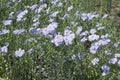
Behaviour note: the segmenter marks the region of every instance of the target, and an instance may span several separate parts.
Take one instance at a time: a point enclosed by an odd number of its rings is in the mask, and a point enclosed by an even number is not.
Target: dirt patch
[[[119,38],[120,36],[120,0],[113,0],[112,4],[111,13],[111,14],[114,18],[114,22],[117,29],[117,33]]]

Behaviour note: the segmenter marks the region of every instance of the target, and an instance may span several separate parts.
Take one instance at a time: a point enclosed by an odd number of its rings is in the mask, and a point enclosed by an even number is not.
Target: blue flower
[[[26,30],[24,29],[17,29],[19,30],[15,30],[14,29],[13,34],[18,34],[18,35],[26,32]]]
[[[110,67],[105,64],[101,66],[102,72],[103,70],[102,76],[105,76],[110,73]]]
[[[68,7],[67,11],[69,11],[73,9],[73,5],[69,6],[71,7]]]
[[[74,53],[71,57],[73,61],[74,59],[75,61],[76,56]]]
[[[6,34],[11,32],[9,31],[11,30],[2,29],[2,31],[0,31],[0,35]]]
[[[120,68],[120,59],[117,63],[117,64]]]
[[[83,32],[79,35],[82,36],[87,36],[89,33],[87,30]]]
[[[93,65],[94,65],[98,64],[99,60],[99,58],[95,58],[91,61]]]
[[[116,53],[114,54],[115,58],[120,58],[120,53]]]
[[[99,46],[91,46],[90,49],[90,53],[95,54],[97,53]]]
[[[56,30],[54,30],[58,27],[58,23],[57,22],[54,22],[50,23],[47,27],[42,29],[42,31],[43,35],[48,36],[50,34],[56,34]]]
[[[0,48],[0,52],[3,53],[7,53],[8,51],[8,46],[4,46]]]
[[[80,35],[80,34],[82,30],[82,26],[78,27],[77,28],[76,34],[79,35]]]
[[[108,17],[108,14],[104,14],[102,18],[104,19]]]
[[[88,36],[88,40],[91,41],[98,40],[99,39],[99,35],[93,34]]]
[[[40,24],[40,22],[36,22],[31,26],[38,27]]]
[[[109,61],[110,64],[114,64],[118,61],[117,58],[111,58]]]
[[[15,57],[22,57],[25,52],[25,51],[20,48],[18,49],[20,50],[15,51]]]
[[[66,45],[72,44],[73,39],[75,38],[75,34],[71,31],[69,27],[66,27],[64,30],[64,41]]]
[[[63,36],[59,34],[57,35],[56,35],[54,39],[53,39],[50,41],[56,45],[56,46],[60,46],[63,42]]]
[[[115,44],[114,42],[114,47],[117,48],[120,44],[120,42],[116,42]]]
[[[57,22],[54,22],[50,23],[47,27],[49,33],[51,34],[55,34],[56,32],[56,30],[54,30],[58,27],[58,23]]]
[[[57,12],[53,12],[50,16],[51,17],[56,17],[59,12],[60,11],[55,11]]]
[[[82,13],[80,16],[84,22],[87,18],[87,13]]]
[[[11,25],[12,21],[13,20],[4,20],[3,23],[5,25]]]
[[[2,29],[3,34],[10,33],[10,30],[3,29],[3,31]]]
[[[91,44],[90,51],[92,54],[96,54],[98,50],[98,48],[99,48],[101,44],[99,42],[95,42]]]
[[[102,39],[97,42],[101,43],[101,45],[106,45],[112,40],[108,39]]]
[[[75,34],[71,34],[67,36],[64,36],[64,41],[66,45],[68,45],[72,44],[73,39],[75,38]]]
[[[99,17],[99,14],[96,14],[95,12],[91,12],[87,14],[88,20],[93,20],[91,19],[95,18]]]
[[[17,20],[16,18],[17,22],[21,21],[25,19],[24,16],[25,15],[29,12],[28,11],[26,8],[25,10],[21,12],[17,15]]]
[[[88,38],[87,37],[83,37],[80,41],[80,42],[84,42],[88,40]]]
[[[96,29],[92,28],[94,29],[90,29],[90,32],[91,34],[95,34],[97,32]]]
[[[111,55],[111,53],[112,55],[111,50],[106,50],[105,53],[107,55]]]
[[[34,52],[34,49],[32,48],[28,50],[27,53],[30,54]]]

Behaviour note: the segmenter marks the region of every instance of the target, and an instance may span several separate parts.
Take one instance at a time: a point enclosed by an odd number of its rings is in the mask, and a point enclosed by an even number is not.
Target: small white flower
[[[42,8],[40,7],[34,12],[38,13],[36,12],[40,13],[42,10]]]
[[[99,39],[99,35],[93,34],[88,36],[88,40],[91,41],[98,40]]]
[[[20,57],[26,52],[20,48],[18,49],[20,50],[15,51],[15,57]]]
[[[91,61],[93,65],[94,65],[98,64],[99,60],[99,58],[95,58]]]
[[[39,5],[41,6],[34,12],[39,13],[43,10],[43,9],[47,7],[47,4],[41,4],[43,5]]]
[[[58,5],[58,7],[60,7],[64,4],[60,2],[59,2]]]
[[[49,16],[52,17],[56,17],[59,12],[60,11],[57,11],[53,13]]]
[[[115,64],[117,62],[117,58],[111,58],[108,63],[113,64]]]
[[[82,13],[80,16],[84,22],[87,18],[87,13]]]
[[[91,29],[90,32],[91,34],[95,34],[97,32],[96,29]]]
[[[49,32],[48,28],[42,28],[42,34],[46,36],[50,33]]]
[[[63,17],[60,17],[61,20],[65,20],[65,18],[69,18],[70,16],[70,14],[66,13],[65,13]]]
[[[64,30],[64,36],[67,36],[71,34],[72,32],[69,27],[66,27]]]
[[[12,2],[15,2],[17,0],[12,0]]]
[[[72,32],[69,27],[66,27],[64,30],[64,41],[66,45],[72,44],[73,39],[75,38],[75,34],[73,33]]]
[[[87,30],[83,32],[79,35],[82,36],[87,36],[89,33]]]
[[[29,30],[30,35],[31,34],[35,34],[36,32],[36,27],[31,27]]]
[[[77,56],[79,58],[77,59],[81,59],[80,60],[84,58],[84,55],[83,54],[79,52]]]
[[[23,29],[17,29],[19,30],[15,30],[14,29],[13,34],[18,34],[18,35],[23,33],[27,30]]]
[[[74,15],[74,16],[79,17],[82,15],[78,13],[80,12],[78,11],[76,11]]]
[[[120,68],[120,59],[117,63],[117,64]]]
[[[116,42],[115,44],[114,42],[114,47],[116,47],[117,48],[120,44],[120,42]]]
[[[47,21],[50,22],[54,22],[54,20],[55,19],[51,18]]]
[[[36,34],[40,34],[42,31],[42,29],[41,28],[37,28],[36,30]]]
[[[69,22],[74,26],[77,26],[78,24],[78,22],[72,21],[73,22]]]
[[[104,14],[102,18],[104,19],[108,17],[108,14]]]
[[[97,30],[102,30],[106,27],[98,27]]]
[[[83,37],[80,41],[80,42],[84,42],[88,40],[87,37]]]
[[[56,46],[60,46],[63,42],[63,36],[59,34],[55,36],[55,37],[51,42],[55,44]]]
[[[4,46],[0,48],[0,51],[3,53],[7,53],[8,51],[8,46]]]
[[[31,6],[30,7],[31,10],[35,10],[36,9],[38,5],[36,4],[35,4]]]
[[[24,44],[26,45],[28,41],[29,42],[36,42],[38,41],[34,38],[29,38],[25,40]]]
[[[96,25],[96,27],[101,27],[102,25],[102,23],[97,22]]]
[[[92,42],[90,49],[90,53],[95,54],[97,53],[98,49],[99,48],[101,44],[98,42],[94,42],[93,44]]]
[[[103,44],[103,46],[108,44],[111,40],[109,39],[102,39],[97,42],[101,43],[102,46]]]
[[[90,53],[95,54],[97,53],[99,46],[91,46],[90,49]]]
[[[92,20],[96,15],[91,12],[92,13],[89,13],[87,14],[88,20]]]
[[[106,76],[107,74],[108,73],[104,72],[103,71],[102,76]]]
[[[116,53],[114,54],[115,58],[120,58],[120,53]]]
[[[3,29],[2,32],[2,34],[5,34],[10,33],[10,30]]]
[[[70,34],[66,36],[64,36],[64,41],[66,45],[71,45],[74,38],[75,38],[75,34],[73,33],[71,34]]]
[[[82,26],[78,27],[77,28],[76,34],[79,35],[80,35],[80,34],[82,30]]]
[[[103,70],[102,76],[105,76],[110,73],[110,67],[105,64],[101,66],[102,72]]]
[[[30,54],[34,52],[34,49],[32,48],[27,51],[29,55]]]
[[[101,46],[101,42],[100,44],[97,40],[97,42],[94,42],[90,45],[98,47]]]
[[[13,20],[4,20],[3,23],[5,25],[11,25],[12,21]]]
[[[38,0],[41,2],[43,2],[43,0]]]
[[[39,15],[35,15],[33,18],[33,22],[39,22],[39,18],[40,16]]]
[[[73,5],[70,6],[70,8],[69,6],[67,11],[69,11],[73,9]]]
[[[12,19],[14,17],[14,13],[16,12],[12,12],[9,14],[9,18],[7,19]]]
[[[50,7],[49,6],[46,10],[46,14],[49,14],[51,10],[50,11]]]
[[[108,38],[109,35],[107,34],[103,35],[101,35],[102,40],[103,39]]]
[[[54,29],[58,27],[58,23],[57,22],[53,22],[51,23],[46,27],[50,28],[48,27],[53,28],[54,28]]]
[[[51,2],[54,6],[57,5],[57,3],[61,0],[54,0]]]
[[[23,18],[25,14],[26,15],[28,12],[28,10],[26,8],[24,11],[20,12],[17,16],[17,22],[21,21],[26,19],[27,18]]]
[[[73,54],[71,58],[73,59],[71,60],[75,60],[76,56],[76,55]]]
[[[31,26],[38,27],[40,24],[40,22],[36,22]]]
[[[43,35],[47,36],[49,34],[55,34],[56,32],[55,28],[59,27],[58,26],[58,23],[57,22],[53,22],[51,23],[47,26],[47,27],[42,29],[42,31]]]
[[[105,53],[107,55],[111,55],[112,54],[110,50],[106,50]]]

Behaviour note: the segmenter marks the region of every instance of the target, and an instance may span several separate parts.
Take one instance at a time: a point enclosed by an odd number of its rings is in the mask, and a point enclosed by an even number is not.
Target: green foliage
[[[49,38],[47,38],[41,34],[38,34],[40,35],[25,33],[27,34],[16,35],[11,32],[9,34],[1,35],[0,36],[0,46],[3,46],[5,42],[9,42],[8,53],[4,55],[4,54],[0,53],[0,80],[117,80],[117,76],[120,75],[120,72],[118,71],[119,67],[116,65],[110,65],[111,69],[110,74],[103,76],[101,74],[102,72],[101,67],[104,63],[108,64],[108,60],[116,53],[120,50],[119,48],[115,49],[112,45],[119,40],[116,36],[116,29],[114,25],[112,16],[107,17],[109,18],[103,19],[102,17],[104,13],[108,13],[110,12],[112,0],[99,0],[101,1],[95,0],[69,0],[65,3],[63,4],[62,8],[54,7],[50,4],[51,0],[44,0],[43,4],[44,3],[47,3],[48,7],[51,7],[51,11],[60,11],[60,12],[55,19],[56,22],[58,22],[58,26],[57,31],[62,33],[63,35],[63,31],[66,26],[69,26],[75,34],[77,28],[75,25],[71,25],[70,22],[74,21],[78,22],[78,25],[83,26],[83,31],[88,30],[95,28],[96,22],[98,22],[102,23],[105,28],[104,30],[96,32],[98,33],[96,34],[102,35],[107,33],[110,34],[111,43],[102,47],[99,49],[97,54],[91,54],[89,51],[90,45],[91,47],[91,42],[80,43],[80,39],[83,37],[75,37],[75,38],[72,45],[65,45],[65,43],[64,43],[60,46],[56,46],[52,43],[51,42]],[[8,5],[9,1],[5,0],[0,1],[0,30],[4,28],[13,31],[16,29],[19,29],[24,28],[28,30],[32,24],[32,20],[35,13],[31,11],[27,12],[30,13],[24,16],[27,17],[27,20],[22,22],[17,22],[14,17],[12,25],[8,26],[4,26],[2,23],[3,19],[4,21],[8,17],[10,12],[13,11],[17,14],[17,11],[22,10],[24,10],[24,6],[26,6],[34,4],[42,4],[42,1],[41,3],[37,0],[21,0],[21,2],[16,6],[14,3],[10,2],[11,9],[6,6],[3,5]],[[73,15],[77,10],[81,12],[87,12],[94,11],[99,13],[100,17],[91,21],[83,21],[79,18],[75,18]],[[39,28],[44,28],[49,24],[48,20],[49,18],[49,14],[45,14],[46,9],[41,11],[39,19],[41,24],[40,24]],[[75,8],[69,12],[71,18],[63,20],[59,20],[59,17],[65,15],[63,14],[67,11],[67,7],[71,6],[72,4]],[[20,48],[21,48],[25,50],[25,55],[24,53],[22,57],[15,57],[15,51],[19,49]],[[96,57],[100,58],[100,60],[99,64],[95,65],[91,64],[91,60]],[[73,54],[78,55],[78,53],[82,54],[83,58],[79,59],[78,56],[74,61],[71,57]],[[109,49],[112,50],[113,55],[104,55],[104,51]],[[30,39],[28,38],[35,38],[36,40],[31,42],[29,41],[25,43],[26,39]],[[30,54],[26,51],[31,48],[34,48],[34,52]]]

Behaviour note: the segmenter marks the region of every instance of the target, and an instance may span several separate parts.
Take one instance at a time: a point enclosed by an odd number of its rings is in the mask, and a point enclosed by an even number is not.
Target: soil
[[[120,36],[120,0],[113,0],[112,4],[111,13],[111,14],[114,18],[115,25],[117,29],[117,33],[119,38]]]

